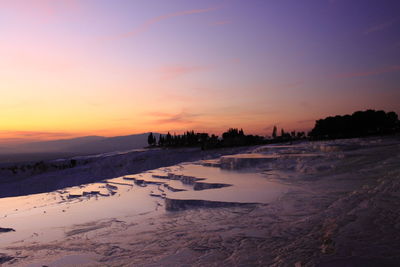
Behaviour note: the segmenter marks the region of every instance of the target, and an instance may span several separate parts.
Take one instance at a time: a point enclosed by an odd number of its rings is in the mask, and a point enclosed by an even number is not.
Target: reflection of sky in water
[[[48,241],[63,236],[64,232],[62,227],[110,218],[120,218],[134,216],[144,213],[155,211],[157,207],[157,200],[149,196],[149,188],[125,186],[120,185],[116,194],[109,197],[94,196],[84,197],[68,200],[63,200],[60,193],[51,193],[39,194],[21,197],[8,198],[0,199],[1,216],[0,221],[0,227],[13,227],[17,231],[1,235],[0,243],[8,243],[13,240],[17,240],[30,237],[39,241]],[[100,186],[104,186],[104,184],[90,184],[89,189],[93,190]],[[84,188],[73,187],[71,191],[75,194],[84,189]],[[13,206],[13,208],[4,209],[2,208]]]
[[[258,173],[242,172],[211,167],[205,167],[200,165],[190,164],[185,164],[183,169],[178,173],[189,176],[193,176],[207,179],[201,182],[212,183],[217,183],[230,184],[231,186],[222,188],[197,191],[188,191],[168,193],[168,197],[172,198],[187,199],[202,199],[216,201],[239,202],[256,202],[263,203],[270,202],[283,192],[287,190],[290,187],[277,183],[268,181],[266,177]]]
[[[150,212],[165,212],[163,198],[150,196],[151,193],[177,199],[197,199],[217,201],[236,202],[265,203],[270,202],[289,189],[288,186],[273,182],[255,170],[248,169],[244,171],[232,170],[226,170],[216,167],[208,167],[197,164],[183,164],[146,172],[139,174],[125,176],[161,184],[148,184],[144,187],[137,185],[131,180],[127,180],[122,177],[107,180],[107,182],[96,183],[59,190],[54,192],[25,196],[0,199],[0,227],[13,227],[17,232],[2,234],[0,244],[23,239],[29,239],[43,242],[63,237],[66,226],[114,218],[121,220],[129,220],[138,215]],[[215,189],[210,189],[195,191],[192,184],[186,184],[179,180],[163,179],[157,178],[157,174],[166,178],[169,173],[200,178],[204,178],[199,182],[208,183],[228,184],[232,186]],[[263,155],[251,155],[245,154],[243,160],[265,158],[271,157]],[[168,185],[174,188],[187,190],[180,192],[171,192],[164,184]],[[236,155],[233,157],[240,160],[240,156]]]

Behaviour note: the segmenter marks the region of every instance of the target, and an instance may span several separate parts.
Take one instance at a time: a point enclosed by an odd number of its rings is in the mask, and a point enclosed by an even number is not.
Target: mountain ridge
[[[89,154],[110,152],[122,150],[126,150],[147,147],[147,138],[149,133],[137,134],[108,137],[93,135],[73,138],[31,142],[6,146],[2,146],[0,149],[0,154],[34,153],[53,153],[58,152],[80,154]],[[158,133],[154,134],[158,137]]]

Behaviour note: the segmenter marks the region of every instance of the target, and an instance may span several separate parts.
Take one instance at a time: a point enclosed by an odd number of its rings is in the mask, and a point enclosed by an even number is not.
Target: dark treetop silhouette
[[[364,111],[357,111],[350,115],[338,116],[317,120],[315,126],[309,134],[311,140],[331,139],[344,138],[350,138],[377,135],[384,135],[398,133],[400,132],[400,122],[396,113],[394,112],[389,112],[370,110]]]
[[[160,135],[157,145],[151,132],[148,139],[149,146],[170,147],[200,147],[203,149],[207,149],[240,146],[244,146],[291,141],[305,138],[304,132],[297,132],[285,133],[282,128],[281,136],[276,136],[272,139],[268,139],[262,136],[254,135],[245,135],[243,129],[231,128],[229,130],[223,133],[221,138],[213,134],[211,136],[207,133],[196,133],[193,131],[188,131],[182,135],[171,135],[169,132],[165,135]],[[276,126],[274,129],[276,133]]]
[[[350,115],[328,117],[324,119],[317,120],[314,127],[308,134],[308,140],[314,140],[360,137],[374,135],[383,135],[400,133],[400,122],[395,112],[389,112],[370,110],[364,111],[357,111]],[[167,147],[200,147],[204,149],[265,144],[284,142],[307,139],[305,132],[286,132],[282,129],[279,137],[277,134],[278,131],[275,125],[272,132],[272,138],[266,138],[262,136],[254,135],[245,135],[243,129],[231,128],[226,132],[223,133],[221,138],[213,134],[211,136],[207,133],[196,133],[193,131],[188,131],[182,135],[171,135],[168,131],[168,134],[159,136],[158,143],[151,132],[148,138],[148,142],[150,146]]]

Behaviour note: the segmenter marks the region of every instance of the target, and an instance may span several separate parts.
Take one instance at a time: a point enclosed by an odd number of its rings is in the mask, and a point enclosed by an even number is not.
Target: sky
[[[0,143],[34,140],[60,139],[88,135],[112,136],[148,132],[177,132],[192,130],[219,134],[231,127],[243,128],[246,133],[270,135],[274,125],[287,130],[310,130],[316,120],[331,115],[349,114],[357,110],[378,109],[400,113],[400,1],[392,0],[158,0],[0,0]]]

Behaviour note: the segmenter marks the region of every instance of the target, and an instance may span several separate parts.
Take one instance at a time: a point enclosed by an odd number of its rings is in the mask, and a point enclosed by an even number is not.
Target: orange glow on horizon
[[[230,128],[243,128],[247,134],[270,135],[274,125],[287,131],[307,131],[313,127],[315,120],[331,115],[352,113],[356,110],[377,109],[399,112],[398,63],[386,60],[387,55],[378,61],[377,56],[370,59],[371,53],[363,53],[353,43],[347,43],[348,50],[336,50],[346,44],[326,43],[326,37],[318,28],[311,30],[307,22],[291,21],[292,16],[275,12],[261,4],[259,9],[251,5],[232,3],[228,5],[211,5],[195,2],[154,5],[145,2],[127,1],[123,3],[61,0],[49,1],[31,1],[18,0],[1,2],[0,14],[7,27],[2,28],[2,41],[0,45],[0,111],[0,142],[20,140],[46,140],[91,135],[114,136],[150,132],[174,132],[178,134],[188,130],[220,134]],[[341,40],[343,31],[354,33],[357,29],[342,28],[332,33],[332,40]],[[367,34],[358,36],[361,42],[379,32],[375,28]],[[285,18],[290,27],[278,28],[270,26],[279,23]],[[330,22],[316,16],[320,23],[313,23],[312,28]],[[355,54],[363,54],[353,62],[348,62]],[[314,47],[316,43],[325,44],[318,48]]]

